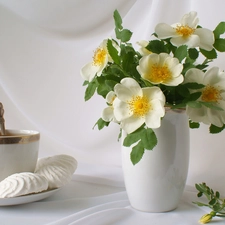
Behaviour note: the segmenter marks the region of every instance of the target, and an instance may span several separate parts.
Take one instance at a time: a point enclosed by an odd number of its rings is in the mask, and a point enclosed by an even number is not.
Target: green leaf
[[[225,129],[225,125],[221,126],[223,127],[218,127],[212,124],[211,124],[209,129],[210,133],[215,134],[219,133]]]
[[[127,42],[131,39],[132,33],[131,31],[127,29],[123,29],[120,33],[120,40],[123,42]]]
[[[99,85],[97,88],[97,92],[99,96],[100,94],[104,99],[110,90],[108,86],[103,85]]]
[[[85,80],[83,83],[83,86],[85,86],[89,84],[89,81]]]
[[[205,85],[193,82],[189,82],[191,83],[185,83],[184,86],[185,86],[189,89],[200,89],[205,87]]]
[[[198,58],[199,54],[198,50],[194,48],[192,48],[188,50],[189,56],[191,59],[196,60]]]
[[[191,101],[195,101],[200,97],[202,93],[200,92],[195,92],[191,94],[190,95],[190,96],[188,100]]]
[[[213,209],[216,213],[217,212],[221,210],[221,208],[224,208],[222,207],[221,206],[217,201],[217,203],[213,205]]]
[[[86,102],[87,101],[94,95],[94,94],[98,85],[97,84],[94,79],[93,81],[89,83],[86,89],[84,98]]]
[[[201,207],[202,206],[207,206],[209,205],[204,203],[198,202],[192,202],[195,204]]]
[[[190,95],[190,93],[187,87],[185,86],[187,85],[178,85],[177,87],[177,91],[181,96],[185,97],[189,97]]]
[[[217,191],[216,190],[215,196],[218,198],[220,198],[220,193]]]
[[[149,128],[146,128],[142,127],[137,130],[127,135],[124,140],[123,143],[124,146],[129,147],[134,144],[137,143],[136,145],[132,147],[131,160],[134,165],[141,160],[143,154],[145,149],[150,150],[151,150],[155,147],[157,143],[157,139],[155,134],[153,130]]]
[[[155,53],[159,54],[163,52],[168,53],[169,53],[169,51],[167,47],[165,46],[163,41],[157,40],[153,40],[152,41],[151,40],[147,46],[146,45],[146,49],[147,49],[152,52]]]
[[[201,108],[202,107],[201,103],[195,101],[191,101],[187,103],[188,106],[192,108]]]
[[[215,105],[212,103],[208,102],[204,102],[200,101],[200,103],[206,107],[210,108],[215,110],[224,111],[224,109],[220,107]]]
[[[152,150],[157,144],[157,138],[153,130],[149,128],[146,129],[145,128],[141,134],[141,141],[143,144],[144,148],[148,150]]]
[[[194,68],[197,66],[193,65],[193,63],[188,62],[183,64],[183,69],[182,74],[185,74],[189,69]]]
[[[208,59],[216,59],[217,58],[217,54],[215,50],[215,49],[210,50],[212,51],[207,51],[203,49],[200,49],[200,52]]]
[[[133,144],[140,140],[141,138],[142,128],[139,129],[129,134],[128,133],[123,142],[123,146],[129,147]]]
[[[138,163],[141,159],[143,155],[145,150],[141,142],[140,141],[137,145],[132,148],[132,151],[130,155],[131,160],[133,164],[134,165]]]
[[[196,129],[200,127],[200,124],[197,122],[189,121],[189,127],[192,129]]]
[[[221,39],[216,39],[214,43],[214,45],[215,49],[221,52],[225,52],[225,39],[219,38]]]
[[[217,26],[213,32],[215,37],[215,39],[219,38],[221,34],[224,34],[225,32],[225,22],[220,22]]]
[[[115,31],[117,39],[122,40],[120,41],[125,42],[129,41],[132,35],[132,32],[131,31],[127,29],[123,29],[122,23],[122,19],[118,11],[116,10],[115,9],[113,17],[114,16],[115,27]]]
[[[122,19],[118,11],[119,10],[115,10],[113,15],[115,24],[115,27],[120,30],[123,29],[122,24]]]
[[[131,76],[135,76],[136,72],[137,73],[136,69],[136,65],[137,65],[135,61],[135,53],[130,51],[127,52],[126,50],[126,54],[124,51],[123,55],[124,53],[123,57],[122,66],[125,72],[126,70],[130,75]],[[139,76],[140,78],[140,75]]]
[[[200,191],[197,195],[197,197],[202,197],[203,193],[201,192]]]
[[[213,205],[218,201],[214,198],[209,201],[209,205]]]
[[[181,45],[183,46],[178,47],[175,52],[174,54],[174,58],[175,56],[179,61],[180,63],[187,55],[187,46],[185,45]]]
[[[198,69],[203,70],[209,66],[206,64],[199,64],[195,67]]]
[[[195,187],[198,191],[203,193],[204,191],[205,193],[205,188],[203,184],[195,184]]]
[[[106,86],[107,86],[111,89],[109,90],[114,90],[114,87],[118,82],[114,80],[107,80],[105,82]]]
[[[121,34],[119,29],[117,28],[115,28],[115,31],[116,37],[119,41],[121,38]]]
[[[120,63],[120,57],[119,57],[117,49],[113,46],[112,41],[113,40],[108,39],[107,44],[107,48],[110,55],[115,63],[119,65]]]
[[[94,128],[97,124],[99,130],[103,129],[104,127],[109,125],[109,122],[104,121],[101,117],[96,123],[94,126]]]
[[[116,28],[115,31],[117,39],[121,40],[121,42],[125,42],[124,43],[129,41],[132,35],[132,32],[129,30],[128,29],[120,30]]]

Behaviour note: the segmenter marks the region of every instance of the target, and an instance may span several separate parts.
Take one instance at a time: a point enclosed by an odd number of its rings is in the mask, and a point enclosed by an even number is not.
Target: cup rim
[[[0,145],[3,144],[25,144],[38,141],[40,140],[40,132],[33,130],[26,130],[6,129],[6,135],[0,135]]]

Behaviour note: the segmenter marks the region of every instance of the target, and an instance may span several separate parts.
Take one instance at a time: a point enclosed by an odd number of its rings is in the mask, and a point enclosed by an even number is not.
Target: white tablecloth
[[[0,0],[0,100],[3,104],[5,109],[6,128],[13,129],[33,129],[41,132],[41,140],[39,157],[51,156],[57,154],[68,154],[74,156],[78,161],[79,165],[72,182],[49,198],[42,201],[19,206],[5,207],[0,207],[0,224],[76,224],[152,224],[156,225],[171,224],[195,224],[204,211],[198,208],[191,203],[196,194],[187,189],[179,206],[175,211],[163,214],[148,214],[135,211],[130,208],[123,185],[123,179],[121,173],[121,165],[120,144],[117,140],[119,128],[113,124],[102,132],[92,128],[100,116],[105,104],[99,96],[94,97],[90,102],[84,102],[84,92],[83,81],[80,75],[80,68],[92,59],[93,52],[103,40],[114,34],[113,10],[117,9],[123,18],[124,26],[134,32],[132,42],[149,38],[154,31],[155,25],[160,22],[171,24],[178,22],[182,16],[192,10],[197,11],[202,26],[213,30],[220,21],[225,21],[224,6],[224,0],[84,0]],[[197,130],[191,130],[191,145],[190,164],[187,185],[193,187],[195,183],[205,182],[210,186],[221,191],[225,196],[224,161],[224,132],[217,135],[209,135],[207,126],[202,126]],[[225,69],[224,56],[214,62],[222,69]]]
[[[177,209],[173,211],[164,213],[148,213],[135,210],[130,206],[122,180],[121,181],[115,181],[113,177],[117,176],[122,178],[122,173],[118,170],[118,174],[112,174],[111,179],[103,176],[99,177],[94,177],[83,174],[74,174],[72,181],[68,184],[60,189],[48,198],[39,201],[21,205],[11,206],[4,206],[0,207],[0,211],[1,225],[87,225],[135,225],[139,224],[146,225],[175,225],[197,225],[200,217],[209,211],[209,209],[199,207],[192,203],[194,201],[202,200],[197,197],[197,192],[193,187],[187,186]],[[225,224],[224,220],[215,218],[211,224]],[[92,171],[96,171],[96,167],[89,167]]]

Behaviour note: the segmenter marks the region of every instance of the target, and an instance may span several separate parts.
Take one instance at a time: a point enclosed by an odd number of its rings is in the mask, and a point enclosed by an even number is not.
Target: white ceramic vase
[[[188,118],[184,110],[168,110],[162,121],[161,127],[155,130],[158,141],[157,146],[152,150],[145,150],[143,157],[136,165],[133,165],[130,159],[131,148],[122,146],[122,164],[126,189],[131,206],[138,210],[148,212],[161,212],[170,211],[176,208],[183,193],[188,172],[189,158],[189,129]]]

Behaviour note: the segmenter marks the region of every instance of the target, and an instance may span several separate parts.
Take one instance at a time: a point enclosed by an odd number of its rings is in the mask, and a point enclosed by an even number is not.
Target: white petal
[[[172,67],[176,67],[174,66],[179,65],[179,60],[176,58],[170,57],[170,55],[166,54],[167,55],[164,61],[164,63],[169,64],[171,69],[171,67]],[[183,68],[182,64],[180,64],[182,67]],[[182,70],[181,68],[181,70],[180,73]]]
[[[185,77],[185,83],[190,83],[195,82],[201,84],[203,84],[204,72],[198,69],[194,68],[190,69],[186,72]]]
[[[204,118],[206,114],[205,110],[204,109],[206,108],[202,107],[197,109],[198,108],[192,108],[188,106],[187,105],[186,112],[190,119],[194,122],[203,122],[204,119],[204,123],[208,124],[209,124],[209,122],[207,123],[205,119]]]
[[[171,38],[171,43],[175,46],[187,45],[189,48],[193,48],[198,47],[200,43],[200,39],[198,35],[192,35],[187,38],[185,38],[182,36]]]
[[[159,65],[163,65],[172,59],[175,59],[176,62],[176,59],[171,57],[169,54],[165,53],[160,53],[159,56],[158,63]]]
[[[142,75],[146,74],[146,72],[148,72],[151,67],[151,65],[156,64],[158,64],[159,60],[159,55],[154,53],[153,53],[149,55],[147,55],[142,57],[139,62],[139,66],[137,66],[137,68],[138,72]]]
[[[133,132],[139,128],[145,121],[144,122],[144,117],[138,117],[132,116],[126,119],[121,122],[121,128],[127,132],[128,134]]]
[[[183,69],[183,65],[182,64],[178,64],[174,66],[169,70],[171,71],[174,78],[180,76]]]
[[[92,81],[96,74],[100,69],[100,67],[98,66],[94,66],[93,63],[89,63],[85,65],[81,70],[81,76],[82,76],[84,80],[86,80],[90,82]]]
[[[151,104],[153,108],[153,110],[148,113],[145,118],[145,122],[147,127],[152,128],[159,128],[161,124],[161,116],[162,118],[165,114],[165,112],[164,103],[163,105],[160,101],[156,100],[153,100],[151,103]]]
[[[143,95],[148,96],[148,97],[150,100],[150,101],[154,99],[160,100],[161,102],[165,103],[165,97],[163,93],[160,88],[156,87],[147,87],[142,89],[143,93]]]
[[[184,78],[181,74],[180,76],[179,76],[175,78],[170,81],[164,82],[165,85],[170,86],[177,86],[183,82]]]
[[[142,96],[142,92],[141,88],[137,82],[134,79],[130,78],[125,78],[123,79],[122,79],[120,84],[116,84],[114,88],[115,93],[117,97],[118,98],[123,101],[125,102],[130,100],[133,96],[139,95]]]
[[[102,119],[107,122],[109,122],[113,120],[114,115],[113,111],[113,107],[108,107],[104,109],[102,113]]]
[[[221,113],[221,111],[210,109],[208,109],[208,112],[207,112],[210,123],[211,123],[219,127],[222,127],[224,124],[225,118],[225,114],[223,110]]]
[[[181,20],[181,24],[183,25],[187,25],[192,28],[196,28],[198,24],[199,20],[197,17],[197,13],[198,12],[192,11],[189,13],[184,15]]]
[[[140,41],[136,43],[142,47],[139,49],[140,54],[143,56],[151,54],[152,52],[148,50],[145,48],[148,44],[150,42],[143,40]]]
[[[114,111],[114,115],[116,119],[116,120],[120,121],[125,119],[131,116],[131,113],[127,104],[127,103],[122,101],[117,98],[116,98],[113,103]]]
[[[120,83],[122,84],[120,85],[122,85],[128,89],[129,89],[132,94],[132,96],[135,95],[142,95],[142,91],[140,86],[137,81],[131,78],[126,78],[122,79]]]
[[[112,104],[116,96],[115,92],[111,91],[106,95],[106,101],[111,104]]]
[[[120,100],[125,102],[130,100],[132,97],[132,92],[128,89],[130,88],[127,88],[120,84],[116,84],[114,88],[114,90],[117,96],[117,98],[121,99]]]
[[[198,35],[200,40],[199,47],[208,51],[212,50],[213,48],[214,41],[215,41],[213,32],[211,30],[204,28],[199,28],[195,30],[194,34]]]
[[[174,28],[167,24],[163,23],[159,23],[155,28],[155,33],[157,34],[159,39],[164,39],[172,37],[176,37],[177,35],[176,30]]]
[[[213,67],[209,69],[205,74],[204,79],[204,83],[206,84],[210,84],[212,85],[219,82],[221,78],[219,75],[220,69],[217,67]]]

